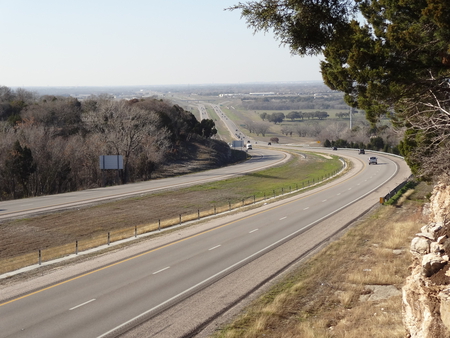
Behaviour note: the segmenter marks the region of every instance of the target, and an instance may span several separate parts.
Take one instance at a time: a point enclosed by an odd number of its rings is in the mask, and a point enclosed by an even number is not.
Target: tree
[[[263,138],[264,137],[266,133],[270,130],[270,124],[266,122],[261,122],[259,123],[255,123],[254,126],[254,130],[258,137],[260,133],[261,135],[262,133]]]
[[[317,111],[315,112],[314,113],[314,117],[315,117],[321,120],[326,118],[330,115],[327,112],[323,111]]]
[[[373,138],[371,138],[368,147],[370,149],[377,150],[381,150],[384,148],[385,144],[383,138],[379,136]]]
[[[36,168],[31,151],[27,146],[22,147],[18,139],[14,144],[12,149],[9,155],[5,160],[4,166],[5,170],[2,174],[6,177],[10,177],[12,181],[12,190],[13,198],[16,198],[15,180],[22,186],[24,196],[28,196],[28,183],[30,175],[35,172]]]
[[[245,126],[248,130],[251,133],[255,132],[256,133],[255,127],[256,129],[256,123],[251,120],[247,118],[247,119],[244,120],[245,124]]]
[[[275,137],[271,137],[273,138],[270,138],[270,141],[275,143],[279,143],[279,138]]]
[[[217,134],[217,130],[216,130],[214,121],[211,119],[203,119],[198,125],[196,129],[197,133],[198,134],[206,138],[210,138],[216,134]]]
[[[344,92],[346,103],[353,107],[365,110],[367,119],[374,125],[385,116],[390,116],[396,128],[412,130],[404,135],[402,150],[411,168],[425,176],[438,176],[450,172],[450,161],[435,162],[434,159],[444,157],[450,147],[450,47],[450,8],[446,0],[420,0],[398,1],[376,0],[353,1],[347,0],[318,0],[314,1],[298,0],[261,0],[238,4],[230,9],[239,9],[249,25],[256,31],[267,31],[272,30],[281,43],[289,46],[293,54],[306,55],[323,54],[324,59],[321,63],[321,71],[325,84],[332,89]]]
[[[284,113],[280,112],[278,113],[269,114],[268,113],[267,118],[269,122],[273,122],[275,124],[283,122],[283,121],[285,117]]]
[[[12,90],[8,87],[4,86],[0,86],[0,102],[9,102],[13,100],[14,96],[14,94]]]
[[[159,121],[158,116],[153,112],[146,111],[134,105],[130,105],[123,101],[109,101],[99,107],[98,112],[91,112],[89,119],[91,123],[91,128],[99,132],[103,140],[109,148],[110,154],[118,155],[122,155],[124,159],[124,172],[121,180],[125,183],[128,178],[129,163],[132,156],[136,155],[136,151],[147,136],[156,133]],[[205,133],[212,133],[212,129],[207,129],[210,125],[207,121],[198,132]]]
[[[301,118],[301,116],[300,112],[296,111],[292,111],[286,115],[286,118],[288,118],[292,120],[290,121],[294,121],[294,119]]]
[[[268,114],[264,112],[260,114],[261,119],[264,121],[265,121],[265,118],[266,120]]]
[[[287,135],[292,135],[293,131],[291,126],[289,126],[283,125],[281,128],[281,133],[284,135],[289,136]]]
[[[305,137],[307,136],[307,132],[308,128],[305,124],[301,124],[299,123],[294,126],[295,131],[299,137]]]

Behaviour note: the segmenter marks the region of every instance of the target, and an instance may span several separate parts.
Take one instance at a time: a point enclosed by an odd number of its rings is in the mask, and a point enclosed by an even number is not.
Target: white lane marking
[[[336,194],[339,196],[341,193]]]
[[[252,233],[258,231],[260,229],[255,229],[251,231],[248,233]]]
[[[80,307],[92,302],[96,300],[97,299],[92,299],[90,300],[85,302],[69,309],[69,311],[73,310]]]
[[[287,218],[286,216],[281,218],[279,219],[282,220],[283,220]]]
[[[209,251],[213,250],[221,246],[222,245],[217,245],[217,246],[210,248]]]
[[[111,333],[121,328],[126,326],[136,320],[143,317],[157,309],[165,305],[196,288],[204,284],[226,272],[231,270],[235,267],[249,260],[263,252],[273,247],[275,247],[280,243],[288,239],[309,228],[336,213],[344,209],[350,205],[363,198],[370,194],[376,190],[381,186],[390,180],[398,171],[398,165],[397,170],[387,179],[378,186],[362,195],[330,213],[314,221],[299,229],[279,240],[235,263],[198,283],[172,297],[148,310],[115,327],[107,332],[97,337],[98,338],[102,338],[107,336]]]
[[[310,208],[308,207],[307,207],[302,210],[306,210]]]
[[[328,200],[326,199],[321,202],[326,202]]]
[[[347,189],[349,190],[353,189],[351,188]]]
[[[153,273],[153,275],[157,274],[170,268],[170,266],[165,268],[164,268]]]

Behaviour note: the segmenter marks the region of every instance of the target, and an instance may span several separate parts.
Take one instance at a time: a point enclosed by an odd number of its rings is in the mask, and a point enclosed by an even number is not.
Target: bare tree
[[[293,130],[291,126],[289,126],[283,125],[281,128],[281,132],[282,134],[287,136],[291,134],[292,136]]]
[[[307,131],[307,136],[312,137],[316,137],[319,135],[323,128],[317,121],[308,121],[307,123],[306,121]]]
[[[0,102],[8,102],[13,100],[14,98],[14,94],[12,90],[8,87],[4,86],[0,86]]]
[[[256,133],[258,137],[260,133],[261,134],[264,138],[266,134],[270,129],[270,123],[264,122],[257,122],[259,123],[255,123],[254,126],[255,133]]]
[[[250,133],[254,133],[255,131],[255,129],[256,123],[249,119],[245,119],[244,124],[245,122],[245,126]]]
[[[302,123],[303,124],[298,124],[294,125],[295,132],[296,132],[299,137],[306,137],[307,135],[308,129],[306,125]]]
[[[26,90],[22,88],[17,88],[14,95],[16,100],[25,102],[26,103],[30,103],[36,100],[38,96],[37,94]]]
[[[122,181],[126,183],[128,175],[128,164],[131,158],[144,140],[150,135],[154,135],[158,129],[159,119],[156,113],[143,110],[134,105],[131,105],[123,101],[108,101],[100,106],[97,112],[92,112],[89,117],[92,128],[99,132],[101,137],[107,146],[111,154],[123,155],[124,159],[124,171]]]

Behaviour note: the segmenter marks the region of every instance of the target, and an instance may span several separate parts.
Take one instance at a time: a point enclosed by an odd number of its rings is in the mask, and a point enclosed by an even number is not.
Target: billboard
[[[232,143],[232,147],[235,148],[244,147],[244,141],[233,140]]]
[[[100,168],[101,170],[116,169],[123,169],[123,156],[121,155],[101,155],[100,158]]]

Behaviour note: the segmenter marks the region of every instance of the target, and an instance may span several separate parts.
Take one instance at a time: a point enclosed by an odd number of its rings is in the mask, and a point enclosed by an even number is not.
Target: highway
[[[212,104],[211,106],[224,124],[228,130],[232,138],[246,142],[249,141],[252,143],[252,139],[245,135],[235,123],[227,117],[225,113],[221,110],[220,106]]]
[[[245,162],[238,164],[217,169],[164,179],[150,180],[145,182],[107,187],[53,195],[0,202],[0,220],[17,217],[24,217],[33,214],[77,207],[89,204],[121,198],[150,193],[163,190],[170,189],[220,180],[254,171],[260,170],[286,161],[291,156],[286,153],[264,149],[260,149],[252,153],[252,158]]]
[[[180,310],[168,317],[163,315],[174,310],[182,303],[192,301],[196,296],[240,272],[248,266],[294,241],[301,240],[304,246],[296,255],[306,252],[338,231],[332,226],[322,227],[325,221],[339,222],[338,215],[358,203],[370,197],[369,206],[377,203],[375,196],[382,196],[385,189],[401,182],[407,175],[409,171],[401,160],[379,155],[379,165],[367,166],[366,157],[359,157],[353,152],[340,151],[341,156],[353,158],[354,166],[348,174],[326,186],[291,198],[237,215],[216,219],[199,231],[170,238],[166,243],[153,246],[149,244],[147,249],[137,254],[62,281],[7,300],[0,300],[0,337],[112,337],[124,332],[128,335],[160,337],[184,337],[215,315],[218,310],[200,303],[208,303],[211,297],[202,297],[199,304]],[[230,294],[239,287],[239,280],[236,285],[221,286],[222,291],[228,288]],[[142,331],[128,331],[138,324],[148,320],[151,324],[140,326]],[[187,320],[192,313],[196,313],[194,320]],[[197,308],[204,308],[202,314],[195,312]]]

